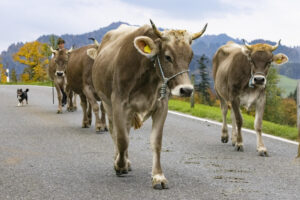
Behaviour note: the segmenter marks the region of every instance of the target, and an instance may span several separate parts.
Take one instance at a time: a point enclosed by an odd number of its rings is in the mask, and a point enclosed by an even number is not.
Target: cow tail
[[[133,126],[135,130],[141,128],[143,124],[142,120],[140,118],[137,113],[135,113],[132,119],[132,126]]]

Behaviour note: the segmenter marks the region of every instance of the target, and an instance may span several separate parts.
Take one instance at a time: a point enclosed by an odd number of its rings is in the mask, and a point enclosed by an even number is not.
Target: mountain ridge
[[[224,33],[216,35],[205,35],[197,40],[193,42],[192,47],[195,55],[191,63],[190,68],[191,73],[196,73],[198,66],[197,61],[203,53],[211,60],[214,54],[219,47],[225,44],[229,41],[233,41],[239,44],[243,43],[242,39],[233,38]],[[86,45],[90,44],[92,42],[87,38],[94,37],[100,42],[105,33],[118,27],[122,24],[130,25],[128,23],[119,21],[120,22],[114,22],[109,25],[90,32],[88,32],[81,34],[71,34],[55,35],[53,36],[62,37],[66,42],[66,48],[70,48],[73,44],[77,48]],[[281,44],[275,52],[275,54],[279,52],[284,53],[289,57],[289,63],[279,68],[279,73],[294,79],[300,79],[300,67],[298,71],[298,66],[300,66],[300,47],[289,47]],[[22,42],[11,44],[6,51],[2,51],[0,55],[4,67],[8,67],[10,70],[14,68],[16,69],[17,74],[21,74],[26,66],[22,64],[13,61],[12,55],[18,51],[20,47],[25,44]],[[248,43],[251,44],[258,43],[258,42],[271,44],[272,45],[276,44],[276,42],[260,39],[256,39]],[[39,37],[38,36],[37,41],[44,43],[49,43],[49,39],[51,35],[43,35]],[[211,72],[211,63],[208,67],[208,71]]]

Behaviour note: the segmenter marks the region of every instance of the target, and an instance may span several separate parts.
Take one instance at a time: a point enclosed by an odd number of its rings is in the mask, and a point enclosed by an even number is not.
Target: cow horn
[[[67,53],[71,53],[73,50],[73,45],[67,52]]]
[[[150,22],[152,26],[154,33],[160,38],[162,38],[162,33],[157,29],[155,25],[150,18]]]
[[[92,38],[88,38],[88,39],[93,41],[96,46],[99,47],[100,45],[98,41],[94,38],[90,37]]]
[[[243,42],[247,49],[251,51],[252,50],[252,46],[251,45],[247,43],[245,39],[242,39]]]
[[[192,36],[192,40],[194,40],[202,36],[206,30],[208,23],[206,23],[203,29],[199,32],[193,34]]]
[[[50,48],[51,52],[55,54],[56,52],[57,54],[57,50],[54,50],[51,45]]]
[[[276,45],[272,46],[271,51],[275,51],[277,49],[281,42],[281,38]]]

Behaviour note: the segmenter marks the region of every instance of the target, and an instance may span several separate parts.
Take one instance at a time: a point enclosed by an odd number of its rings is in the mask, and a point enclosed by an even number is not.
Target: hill
[[[197,60],[203,54],[207,55],[211,61],[213,56],[216,51],[220,46],[225,44],[229,41],[233,41],[241,44],[243,40],[233,38],[225,34],[220,34],[218,35],[206,35],[195,41],[192,46],[195,55],[191,63],[190,68],[192,73],[197,72],[198,65]],[[106,32],[116,28],[122,24],[129,24],[125,22],[114,22],[108,26],[100,28],[94,31],[77,35],[69,34],[60,35],[66,42],[66,47],[69,48],[73,45],[76,47],[80,47],[92,43],[88,39],[89,37],[93,37],[100,41]],[[281,52],[286,54],[289,58],[290,62],[279,68],[279,73],[288,77],[296,79],[300,79],[300,47],[295,47],[293,48],[282,45],[273,53]],[[17,52],[24,43],[11,44],[8,49],[0,54],[4,67],[8,67],[10,69],[15,68],[17,73],[17,74],[21,74],[25,66],[21,64],[14,62],[12,58],[12,55]],[[50,35],[44,35],[37,38],[37,40],[44,43],[48,43]],[[260,39],[250,42],[250,44],[261,42],[270,44],[274,45],[276,42],[265,40]],[[211,73],[211,64],[209,64],[209,69],[207,70]]]
[[[279,75],[280,79],[279,84],[278,82],[279,89],[280,87],[283,91],[282,95],[283,97],[287,97],[291,92],[294,92],[297,86],[297,80],[289,78],[289,77],[283,75]]]

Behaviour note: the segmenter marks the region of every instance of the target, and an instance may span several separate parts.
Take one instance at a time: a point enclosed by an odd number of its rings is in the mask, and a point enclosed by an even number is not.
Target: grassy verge
[[[47,86],[52,86],[52,81],[46,81],[44,82],[16,82],[12,83],[14,82],[6,83],[1,83],[1,85],[32,85]]]
[[[222,122],[222,118],[221,109],[217,107],[213,107],[201,104],[195,104],[195,105],[194,109],[190,108],[190,104],[191,103],[178,100],[173,100],[172,98],[169,102],[169,109],[172,110],[178,111],[184,113],[203,118],[211,119],[217,121]],[[281,125],[266,121],[263,121],[263,132],[266,133],[277,136],[292,140],[297,140],[298,136],[298,131],[296,127],[292,127],[283,125]],[[246,114],[243,114],[243,127],[250,129],[254,129],[254,117]],[[229,110],[227,117],[228,124],[229,123],[231,123],[230,115],[230,111]]]

